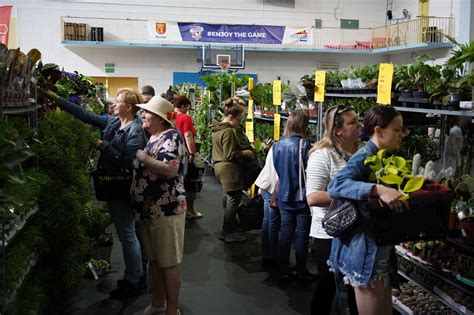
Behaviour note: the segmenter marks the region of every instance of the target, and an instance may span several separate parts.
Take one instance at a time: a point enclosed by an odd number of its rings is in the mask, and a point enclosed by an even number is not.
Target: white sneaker
[[[153,315],[166,312],[167,306],[166,302],[161,306],[156,308],[151,305],[151,304],[146,307],[143,312],[143,315]]]

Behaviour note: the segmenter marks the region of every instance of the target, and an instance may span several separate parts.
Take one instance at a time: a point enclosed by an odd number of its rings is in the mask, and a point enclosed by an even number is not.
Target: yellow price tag
[[[377,103],[391,105],[391,92],[393,73],[393,64],[381,63],[379,70],[378,84],[377,93]]]
[[[273,105],[277,106],[281,105],[281,80],[274,80],[273,83]]]
[[[248,104],[248,108],[247,119],[248,119],[252,120],[253,118],[253,100],[250,98],[249,97]]]
[[[249,198],[252,199],[255,197],[255,184],[251,184],[253,185],[250,187],[248,191],[249,193]]]
[[[314,100],[317,102],[324,102],[325,92],[325,83],[326,71],[316,71],[315,74],[315,89]]]
[[[280,114],[275,113],[274,116],[274,140],[277,141],[280,139],[280,125],[281,119]]]
[[[253,78],[249,78],[248,85],[248,90],[251,91],[254,87],[254,80]]]
[[[250,142],[253,143],[254,141],[254,125],[253,121],[248,121],[245,123],[246,127],[246,134]]]

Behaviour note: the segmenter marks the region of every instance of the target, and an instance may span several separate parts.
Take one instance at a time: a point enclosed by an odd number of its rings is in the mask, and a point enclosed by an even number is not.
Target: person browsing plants
[[[114,105],[114,115],[99,115],[88,111],[48,90],[44,92],[50,99],[54,100],[59,107],[80,120],[103,130],[102,138],[96,142],[96,147],[101,151],[97,166],[99,170],[131,170],[132,162],[135,158],[137,150],[144,148],[147,141],[146,135],[136,114],[138,110],[137,104],[141,102],[141,96],[136,92],[129,89],[120,89],[117,94]],[[125,195],[118,195],[106,201],[120,241],[122,245],[123,254],[126,270],[124,279],[118,281],[118,288],[110,291],[110,297],[119,299],[142,294],[146,283],[142,262],[141,248],[135,232],[135,227],[132,209],[129,196]]]
[[[134,169],[131,190],[132,199],[144,245],[145,252],[148,258],[152,287],[152,297],[151,304],[145,308],[143,314],[153,314],[166,311],[166,315],[174,315],[179,314],[178,303],[180,284],[180,273],[178,267],[182,260],[183,254],[186,205],[182,163],[185,156],[185,145],[180,134],[174,127],[172,120],[174,116],[173,106],[170,102],[159,96],[154,96],[148,103],[137,105],[142,108],[141,115],[143,126],[151,136],[144,150],[138,150],[133,165]]]
[[[240,133],[240,121],[244,118],[245,106],[243,100],[237,97],[232,97],[223,102],[224,119],[220,122],[214,121],[212,125],[212,157],[214,161],[214,169],[216,177],[221,184],[224,192],[223,207],[225,211],[224,216],[223,229],[219,238],[227,243],[245,241],[246,237],[242,232],[238,224],[236,216],[237,209],[241,201],[242,191],[244,187],[242,167],[246,158],[250,158],[253,154],[250,146],[245,146],[242,142],[243,137]]]
[[[358,150],[360,127],[357,114],[352,107],[344,105],[330,107],[326,112],[324,123],[325,131],[322,139],[313,145],[308,162],[307,173],[306,197],[312,213],[310,236],[314,238],[314,246],[318,271],[318,281],[311,302],[311,314],[330,314],[336,290],[335,276],[329,270],[327,263],[331,251],[332,237],[327,234],[323,228],[321,222],[329,207],[331,200],[327,191],[327,187],[332,178],[345,166],[348,159]],[[357,314],[357,309],[353,287],[348,287],[348,302],[351,314]]]
[[[189,161],[190,163],[189,168],[195,167],[195,163],[201,158],[197,154],[195,139],[196,133],[192,118],[187,113],[191,106],[191,101],[185,96],[178,96],[173,101],[176,115],[174,122],[184,139],[189,153]],[[199,219],[204,218],[202,214],[194,208],[194,202],[196,198],[196,192],[192,191],[186,191],[187,210],[186,217],[188,219]]]
[[[343,274],[345,282],[354,287],[358,310],[359,314],[392,314],[391,290],[392,285],[396,285],[397,275],[396,259],[393,246],[377,246],[375,242],[364,230],[360,224],[356,223],[351,230],[335,237],[332,242],[331,254],[328,263],[331,271]],[[371,170],[365,163],[366,158],[372,156],[382,149],[390,150],[398,148],[407,131],[403,127],[403,117],[393,107],[377,105],[369,109],[364,116],[364,129],[369,138],[365,146],[360,149],[335,176],[328,186],[329,198],[343,200],[365,201],[371,198],[378,198],[393,210],[402,211],[403,204],[400,198],[404,195],[396,189],[369,182]]]

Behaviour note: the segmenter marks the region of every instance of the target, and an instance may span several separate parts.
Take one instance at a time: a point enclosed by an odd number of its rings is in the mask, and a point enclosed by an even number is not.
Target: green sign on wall
[[[105,63],[105,73],[115,73],[115,64],[113,63]]]

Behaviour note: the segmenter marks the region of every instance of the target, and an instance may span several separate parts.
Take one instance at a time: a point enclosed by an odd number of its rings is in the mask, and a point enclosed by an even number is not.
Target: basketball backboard
[[[223,68],[227,71],[232,71],[234,72],[240,69],[245,69],[245,60],[244,47],[243,45],[225,46],[222,45],[218,46],[212,46],[211,44],[207,44],[202,46],[200,51],[201,71],[219,71],[223,69],[222,65],[229,65]]]

